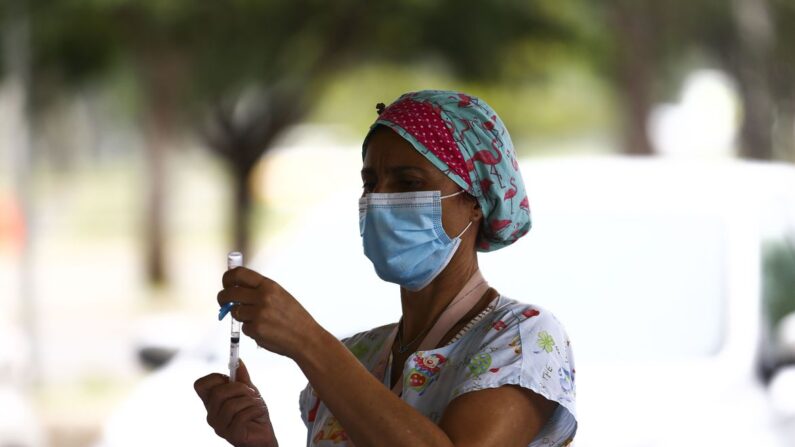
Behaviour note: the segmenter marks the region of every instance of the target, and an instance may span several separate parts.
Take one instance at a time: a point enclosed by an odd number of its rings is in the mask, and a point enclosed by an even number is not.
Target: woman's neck
[[[415,292],[401,288],[401,297],[403,317],[402,322],[402,341],[407,342],[416,338],[424,331],[428,330],[466,283],[478,269],[477,258],[473,251],[472,256],[455,256],[444,270],[425,288]]]

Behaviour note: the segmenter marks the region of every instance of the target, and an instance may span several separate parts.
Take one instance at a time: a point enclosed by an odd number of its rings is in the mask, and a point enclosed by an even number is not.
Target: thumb
[[[252,382],[250,376],[246,367],[242,359],[239,359],[239,366],[238,366],[236,379],[237,381],[246,385],[255,391],[262,400],[262,398],[256,386]],[[267,405],[266,407],[263,399],[262,402],[265,409],[264,415],[258,416],[253,420],[260,423],[265,423],[270,424],[270,420],[267,411]]]
[[[246,385],[258,392],[257,388],[252,382],[248,371],[246,366],[242,359],[239,359],[239,363],[236,374],[236,381],[237,381]]]

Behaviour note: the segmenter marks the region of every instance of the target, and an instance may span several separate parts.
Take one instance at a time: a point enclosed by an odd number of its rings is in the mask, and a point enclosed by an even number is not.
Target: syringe
[[[229,368],[229,374],[230,382],[236,381],[236,374],[239,363],[239,352],[240,330],[241,323],[232,316],[231,317],[230,349]],[[230,270],[243,265],[243,255],[239,251],[229,252],[227,260],[228,268]]]

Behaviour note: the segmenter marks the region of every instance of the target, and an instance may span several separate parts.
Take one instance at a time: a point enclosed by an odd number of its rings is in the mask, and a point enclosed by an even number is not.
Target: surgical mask
[[[379,277],[388,282],[396,283],[411,291],[417,291],[427,286],[448,264],[461,242],[461,237],[471,225],[471,221],[457,237],[451,239],[444,230],[441,219],[441,200],[463,193],[463,190],[443,197],[439,191],[432,191],[397,193],[370,193],[359,199],[359,222],[365,255],[371,260]]]

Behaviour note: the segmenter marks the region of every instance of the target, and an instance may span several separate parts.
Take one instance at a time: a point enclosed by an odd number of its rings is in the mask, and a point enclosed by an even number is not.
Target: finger
[[[238,267],[226,271],[222,278],[222,283],[225,289],[236,285],[252,288],[257,288],[262,283],[265,278],[257,272],[244,267]]]
[[[216,420],[218,429],[225,430],[229,429],[230,425],[234,418],[238,413],[251,407],[264,407],[264,402],[258,397],[245,396],[226,400],[221,406]]]
[[[254,340],[259,346],[259,343],[256,338],[257,334],[257,326],[254,322],[248,321],[250,322],[244,322],[241,326],[241,330],[243,334]]]
[[[258,316],[262,306],[258,306],[246,304],[241,304],[233,307],[233,317],[237,320],[241,322],[250,322],[256,320]]]
[[[213,373],[198,379],[194,382],[194,389],[206,406],[208,397],[212,389],[223,384],[228,383],[228,377],[218,373]]]
[[[259,406],[249,407],[237,413],[232,420],[229,426],[229,429],[236,438],[241,437],[245,434],[246,426],[249,422],[266,423],[269,421],[267,416],[268,412],[267,407],[264,405]]]
[[[233,302],[248,304],[255,304],[259,299],[259,292],[255,289],[240,286],[236,287],[232,286],[221,290],[217,295],[217,300],[220,306],[224,306],[226,303]]]
[[[228,400],[240,397],[247,397],[252,398],[259,397],[258,393],[246,385],[238,382],[232,382],[217,386],[211,389],[207,397],[206,406],[208,414],[207,418],[213,427],[218,428],[216,425],[222,406]]]
[[[258,389],[253,383],[250,377],[250,375],[245,364],[242,359],[239,359],[239,364],[237,372],[236,380],[240,383],[242,383],[246,385],[259,394]]]

